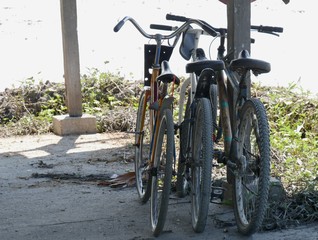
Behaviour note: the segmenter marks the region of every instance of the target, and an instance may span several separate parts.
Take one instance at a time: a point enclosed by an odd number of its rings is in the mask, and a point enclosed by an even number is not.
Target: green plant
[[[293,191],[298,191],[304,189],[309,189],[318,190],[318,104],[318,100],[310,97],[308,92],[298,91],[296,84],[292,84],[287,88],[265,88],[261,96],[266,105],[269,118],[271,134],[271,145],[274,152],[273,156],[274,160],[272,164],[272,173],[281,179],[288,190]],[[260,86],[257,86],[255,93],[260,91]],[[268,94],[264,95],[267,90]]]
[[[28,134],[39,134],[52,131],[52,117],[55,115],[62,115],[67,114],[67,110],[65,96],[65,88],[63,83],[52,83],[48,81],[44,83],[41,81],[37,84],[34,78],[28,78],[17,88],[7,90],[0,94],[0,121],[3,131],[1,131],[2,136]],[[81,80],[83,100],[82,101],[83,113],[95,115],[97,119],[97,128],[99,132],[110,131],[121,131],[132,130],[134,125],[135,112],[138,105],[138,99],[141,89],[141,84],[138,82],[133,82],[126,80],[118,74],[102,72],[96,69],[90,69],[89,74],[82,76]]]

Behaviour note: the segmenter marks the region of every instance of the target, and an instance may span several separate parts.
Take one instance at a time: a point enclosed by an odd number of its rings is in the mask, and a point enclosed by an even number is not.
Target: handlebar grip
[[[283,32],[283,28],[281,27],[264,26],[261,25],[259,26],[251,26],[251,28],[259,31],[260,32],[274,32],[281,33]]]
[[[150,27],[152,29],[165,30],[169,31],[173,31],[177,29],[177,27],[174,27],[165,25],[155,24],[151,24]]]
[[[113,30],[115,31],[113,32],[118,32],[122,27],[125,23],[125,20],[124,19],[122,20],[116,24],[116,25]]]
[[[183,17],[185,16],[180,16],[169,14],[166,15],[166,20],[170,20],[184,22],[188,21],[189,18]]]
[[[272,27],[272,31],[274,32],[283,33],[283,28],[281,27]]]

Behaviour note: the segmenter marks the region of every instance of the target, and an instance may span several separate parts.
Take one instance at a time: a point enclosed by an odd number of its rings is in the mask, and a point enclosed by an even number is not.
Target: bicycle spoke
[[[258,192],[257,192],[253,190],[248,186],[247,185],[244,180],[243,182],[242,180],[242,185],[250,192],[254,195],[257,196],[258,196]]]

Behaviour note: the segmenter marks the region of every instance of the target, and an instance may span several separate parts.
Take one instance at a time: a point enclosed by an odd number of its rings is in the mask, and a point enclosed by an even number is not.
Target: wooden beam
[[[232,1],[230,0],[218,0],[221,2],[227,5],[229,1]],[[257,0],[255,0],[250,0],[250,2],[253,2]],[[288,1],[290,0],[286,0]],[[285,0],[283,0],[283,1],[284,1]]]
[[[250,38],[251,16],[251,0],[229,0],[227,7],[228,29],[228,33],[227,37],[228,43],[227,45],[228,53],[232,52],[231,59],[236,58],[242,49],[247,49],[250,53]]]
[[[82,116],[82,99],[80,77],[79,50],[78,44],[77,27],[77,15],[76,0],[60,0],[61,19],[62,27],[63,48],[64,62],[64,74],[66,90],[66,96],[68,111],[70,117],[78,117]]]
[[[248,50],[250,53],[250,46],[251,40],[250,36],[251,20],[251,0],[228,0],[227,8],[228,30],[227,41],[227,45],[228,53],[230,53],[229,58],[230,60],[234,59],[238,57],[240,52],[244,49]],[[247,96],[250,97],[251,95],[250,89],[251,87],[251,81],[249,73],[246,78],[247,90],[248,88]]]

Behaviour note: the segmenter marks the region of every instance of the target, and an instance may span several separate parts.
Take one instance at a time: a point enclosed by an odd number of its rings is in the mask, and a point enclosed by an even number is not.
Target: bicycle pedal
[[[212,186],[210,202],[212,203],[221,204],[224,198],[224,196],[225,188],[221,187],[218,187]],[[218,200],[220,201],[217,201]]]

